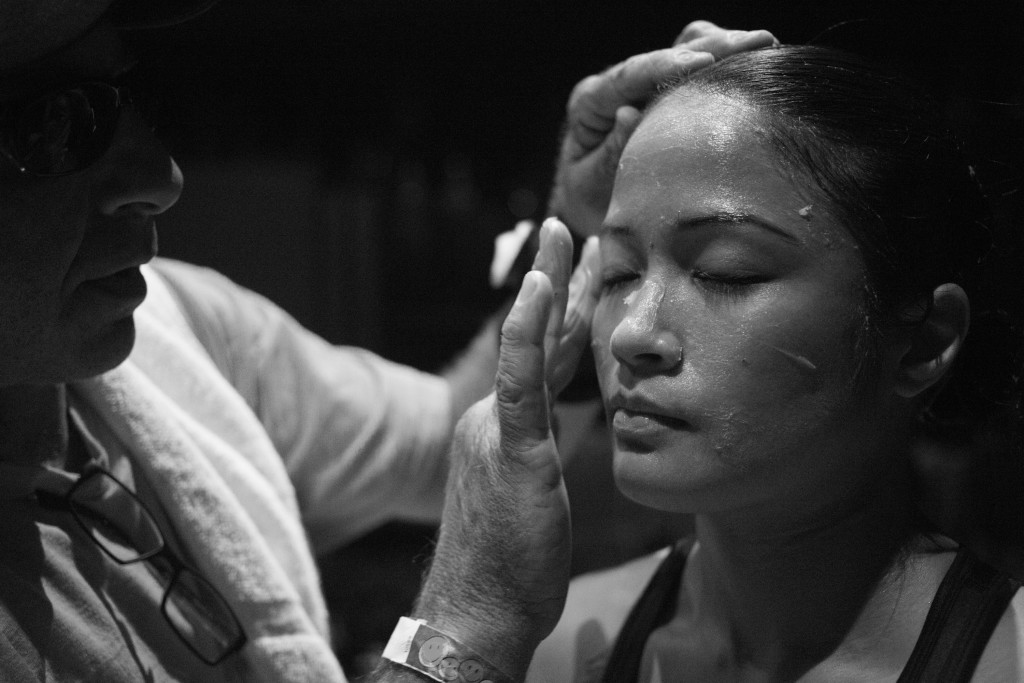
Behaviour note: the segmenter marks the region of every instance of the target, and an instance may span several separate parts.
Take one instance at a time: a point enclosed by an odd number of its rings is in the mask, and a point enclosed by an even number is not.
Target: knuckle
[[[631,56],[611,69],[611,76],[613,83],[620,83],[636,71],[642,69],[651,59],[648,54],[639,54]]]
[[[591,93],[599,88],[604,76],[603,72],[602,74],[593,74],[583,79],[578,85],[578,89],[584,94]]]
[[[512,316],[508,316],[503,323],[500,332],[500,342],[502,347],[515,347],[517,348],[523,344],[526,338],[526,331],[521,321],[517,320]]]
[[[713,31],[717,26],[706,20],[697,19],[691,22],[686,25],[681,33],[677,42],[689,41]]]
[[[525,390],[524,385],[511,376],[506,372],[499,370],[496,376],[495,385],[495,393],[497,400],[501,403],[514,403],[519,401]]]
[[[568,103],[568,107],[570,111],[578,110],[584,103],[593,98],[596,92],[600,89],[604,75],[596,74],[587,77],[577,83],[570,95]]]

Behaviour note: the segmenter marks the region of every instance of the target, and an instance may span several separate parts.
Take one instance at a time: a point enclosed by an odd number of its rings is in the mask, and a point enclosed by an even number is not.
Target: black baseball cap
[[[65,46],[84,34],[101,19],[109,20],[114,26],[124,29],[142,29],[166,27],[186,21],[210,9],[219,0],[0,0],[0,73],[28,64]]]
[[[123,28],[133,29],[166,27],[186,21],[204,13],[220,0],[114,0],[107,13],[114,25]]]

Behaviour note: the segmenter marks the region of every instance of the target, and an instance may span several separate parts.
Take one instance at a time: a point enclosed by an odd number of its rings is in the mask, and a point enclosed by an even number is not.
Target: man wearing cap
[[[482,349],[446,378],[427,375],[360,351],[330,347],[268,302],[209,271],[157,258],[155,217],[172,206],[182,190],[181,172],[143,119],[121,79],[130,67],[119,38],[120,29],[171,24],[203,12],[212,0],[1,0],[0,5],[0,592],[0,679],[14,681],[345,681],[327,639],[327,617],[313,556],[393,516],[438,520],[454,420],[492,384],[494,349]],[[551,357],[550,388],[564,383],[573,352],[586,342],[587,268],[568,295],[570,238],[556,220],[543,229],[541,252],[504,330],[498,392],[472,408],[451,449],[458,467],[436,559],[414,616],[427,622],[404,620],[377,680],[514,680],[522,675],[532,647],[553,626],[564,590],[567,510],[560,504],[557,461],[547,428],[544,355]],[[584,235],[596,232],[619,153],[643,103],[660,79],[706,65],[716,56],[772,43],[765,31],[737,35],[703,22],[690,25],[675,48],[638,56],[580,83],[572,97],[552,211]],[[569,351],[553,358],[558,336]],[[570,323],[560,331],[568,296]]]

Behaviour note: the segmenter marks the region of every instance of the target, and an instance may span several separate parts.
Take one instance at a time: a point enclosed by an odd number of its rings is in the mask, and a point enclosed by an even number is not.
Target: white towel
[[[101,376],[75,385],[76,393],[102,416],[131,454],[132,462],[144,474],[202,574],[224,595],[244,626],[248,640],[242,652],[254,681],[345,683],[345,677],[327,641],[328,621],[316,567],[303,532],[294,495],[282,462],[256,418],[187,333],[188,328],[163,282],[147,271],[150,293],[145,306],[136,313],[137,343],[129,361]]]

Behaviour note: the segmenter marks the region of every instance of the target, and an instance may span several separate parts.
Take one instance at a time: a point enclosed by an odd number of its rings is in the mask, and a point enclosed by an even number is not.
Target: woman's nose
[[[98,184],[100,209],[103,213],[111,215],[124,212],[138,212],[153,215],[161,213],[171,207],[179,198],[183,185],[182,171],[142,117],[130,108],[122,111],[114,139],[104,157],[99,163],[103,164],[105,172],[101,176]]]
[[[609,340],[610,350],[619,362],[638,372],[665,372],[679,365],[682,360],[682,344],[675,332],[662,326],[659,321],[659,314],[664,296],[664,288],[657,282],[647,280],[642,287],[630,294],[625,303],[627,308],[625,314],[614,329]]]

